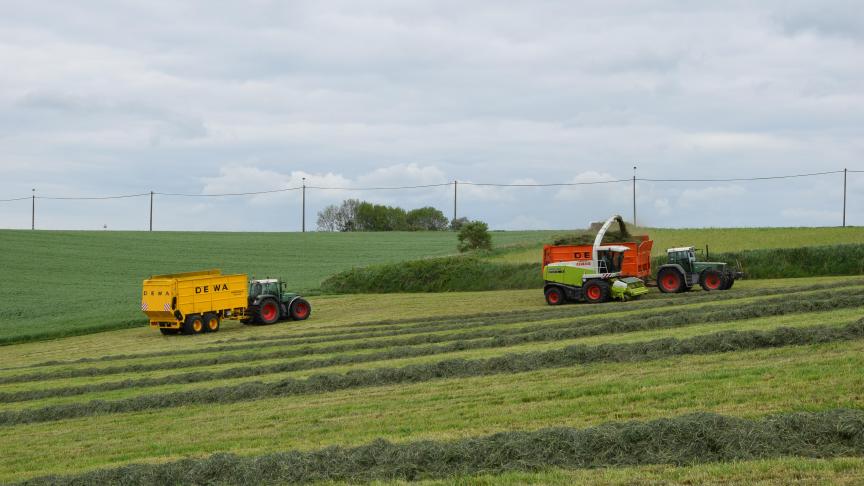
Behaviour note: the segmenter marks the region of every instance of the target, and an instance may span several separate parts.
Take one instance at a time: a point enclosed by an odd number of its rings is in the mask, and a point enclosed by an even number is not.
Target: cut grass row
[[[110,400],[125,399],[144,394],[167,393],[202,388],[242,384],[251,376],[259,377],[266,384],[289,378],[300,379],[319,373],[345,373],[384,367],[389,368],[432,363],[444,359],[488,359],[511,353],[539,352],[557,349],[567,346],[630,343],[668,337],[684,339],[712,332],[760,330],[764,331],[781,327],[806,327],[812,325],[815,318],[830,323],[833,328],[855,323],[860,317],[860,312],[855,309],[818,314],[798,314],[710,324],[701,323],[677,328],[673,331],[662,329],[612,335],[603,335],[548,342],[530,342],[514,344],[505,348],[487,346],[481,341],[474,345],[433,354],[422,352],[374,361],[361,360],[364,355],[378,353],[336,354],[325,357],[325,361],[335,358],[339,362],[323,368],[300,366],[297,371],[291,363],[277,362],[212,371],[206,368],[182,374],[137,378],[128,378],[117,381],[99,381],[65,380],[53,382],[37,382],[28,387],[10,391],[8,397],[29,401],[8,401],[3,405],[2,410],[16,410],[37,406],[42,407],[82,401],[81,394],[85,400]],[[357,362],[344,363],[343,357],[360,358]],[[286,363],[293,369],[279,372]]]
[[[510,328],[480,329],[448,334],[421,334],[404,338],[361,341],[350,341],[327,346],[293,348],[244,354],[215,354],[211,356],[198,356],[194,359],[178,360],[165,360],[104,367],[68,368],[31,373],[12,374],[0,377],[0,384],[4,384],[90,376],[102,376],[135,372],[144,372],[267,360],[294,358],[305,356],[438,343],[486,338],[496,338],[501,343],[493,346],[503,347],[517,342],[542,341],[621,332],[628,332],[663,327],[673,327],[700,322],[719,322],[802,312],[811,312],[864,306],[864,293],[839,293],[824,291],[795,300],[786,296],[733,307],[721,307],[717,309],[681,309],[648,315],[642,314],[610,319],[592,321],[582,320]]]
[[[356,353],[359,349],[335,349],[318,359],[264,362],[251,365],[214,370],[208,366],[183,373],[84,384],[58,387],[42,386],[13,391],[0,392],[0,403],[8,403],[132,388],[151,387],[180,383],[184,384],[269,375],[297,371],[424,356],[432,356],[471,350],[508,348],[528,343],[553,343],[592,336],[666,330],[699,324],[716,325],[758,318],[797,315],[812,323],[813,319],[829,319],[823,314],[811,314],[815,311],[835,311],[830,317],[836,321],[836,311],[840,309],[853,309],[864,306],[864,296],[847,296],[843,295],[821,301],[792,302],[788,304],[760,305],[702,313],[680,311],[649,316],[605,320],[597,322],[580,323],[565,327],[558,325],[512,329],[510,333],[504,331],[486,332],[463,339],[452,340],[448,344],[419,346],[414,344],[373,348],[371,352]],[[78,377],[109,376],[98,372],[112,369],[99,368],[92,370],[79,370]],[[68,371],[52,375],[44,374],[39,378],[50,380],[75,378]],[[200,367],[202,363],[196,360],[195,365]]]
[[[2,412],[0,416],[0,426],[59,420],[103,414],[131,412],[206,403],[228,403],[282,396],[306,394],[402,383],[414,383],[445,378],[468,377],[521,372],[599,362],[643,361],[678,355],[714,353],[851,340],[864,338],[864,319],[855,323],[840,327],[821,325],[799,328],[780,328],[769,331],[729,331],[698,336],[686,339],[665,338],[646,342],[592,346],[578,345],[550,351],[510,354],[495,358],[471,360],[445,360],[440,362],[394,368],[363,370],[341,374],[317,374],[301,380],[288,379],[270,383],[248,382],[233,386],[163,394],[141,395],[133,398],[113,401],[95,401]]]
[[[451,441],[421,441],[397,445],[382,439],[357,447],[331,447],[314,451],[294,451],[247,457],[230,454],[218,454],[199,459],[188,459],[160,464],[139,464],[93,471],[77,476],[37,478],[25,484],[49,484],[202,484],[305,483],[323,481],[415,480],[472,474],[535,470],[552,467],[574,469],[653,464],[689,465],[702,463],[786,457],[839,457],[864,455],[864,411],[838,409],[814,413],[794,413],[770,416],[757,420],[702,413],[645,422],[609,423],[585,429],[557,428],[525,432],[517,431]]]
[[[207,452],[230,451],[240,454],[262,454],[287,448],[312,449],[334,444],[358,445],[382,436],[399,441],[425,439],[452,439],[507,430],[529,430],[552,426],[586,427],[608,421],[660,418],[704,410],[750,418],[793,410],[822,410],[830,408],[864,408],[864,377],[859,373],[864,366],[864,340],[853,341],[718,354],[680,356],[638,363],[602,363],[513,374],[423,382],[219,405],[208,404],[65,420],[60,427],[55,421],[7,427],[0,436],[0,449],[17,451],[11,455],[0,455],[0,482],[53,473],[67,474],[134,461],[163,461]],[[196,430],[207,430],[206,434],[189,433]]]

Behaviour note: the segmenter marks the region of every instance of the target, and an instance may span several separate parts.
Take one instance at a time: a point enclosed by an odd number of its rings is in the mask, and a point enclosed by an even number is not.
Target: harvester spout
[[[593,245],[592,252],[592,259],[595,272],[599,273],[598,251],[598,247],[601,246],[604,236],[613,222],[618,221],[620,228],[625,228],[623,218],[619,215],[614,215],[606,221],[598,232]]]

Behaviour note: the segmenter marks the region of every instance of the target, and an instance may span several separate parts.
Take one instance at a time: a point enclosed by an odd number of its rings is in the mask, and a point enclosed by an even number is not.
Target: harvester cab
[[[286,283],[278,279],[268,279],[254,279],[249,282],[249,289],[247,315],[243,323],[252,323],[271,324],[281,320],[291,319],[296,320],[306,320],[311,313],[311,304],[296,293],[286,291]]]
[[[590,303],[598,303],[613,299],[626,300],[645,294],[648,290],[641,279],[633,277],[620,277],[625,252],[630,248],[619,245],[602,245],[602,240],[612,223],[617,221],[623,229],[623,219],[617,215],[608,219],[597,234],[590,252],[575,253],[573,261],[560,261],[546,264],[543,268],[543,276],[545,283],[544,292],[548,305],[558,305],[570,301],[586,301]]]
[[[658,269],[657,281],[659,289],[665,293],[676,293],[690,290],[697,282],[705,291],[722,290],[729,290],[733,285],[735,280],[743,277],[743,273],[737,269],[733,271],[725,262],[710,262],[698,261],[695,248],[691,246],[667,249],[667,263]]]

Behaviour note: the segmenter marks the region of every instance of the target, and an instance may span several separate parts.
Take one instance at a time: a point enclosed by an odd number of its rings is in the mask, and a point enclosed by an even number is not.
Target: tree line
[[[375,204],[355,199],[347,199],[340,204],[328,206],[318,213],[317,227],[319,231],[338,231],[342,232],[359,231],[441,231],[451,229],[458,230],[468,221],[465,217],[450,221],[443,212],[433,207],[425,207],[409,210],[397,207]]]

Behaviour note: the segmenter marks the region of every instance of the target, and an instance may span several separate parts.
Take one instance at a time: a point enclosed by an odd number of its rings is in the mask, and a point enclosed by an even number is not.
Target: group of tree
[[[448,229],[450,222],[441,211],[433,207],[424,207],[406,211],[404,208],[375,204],[355,199],[344,200],[340,205],[330,205],[318,213],[318,231],[439,231]]]

